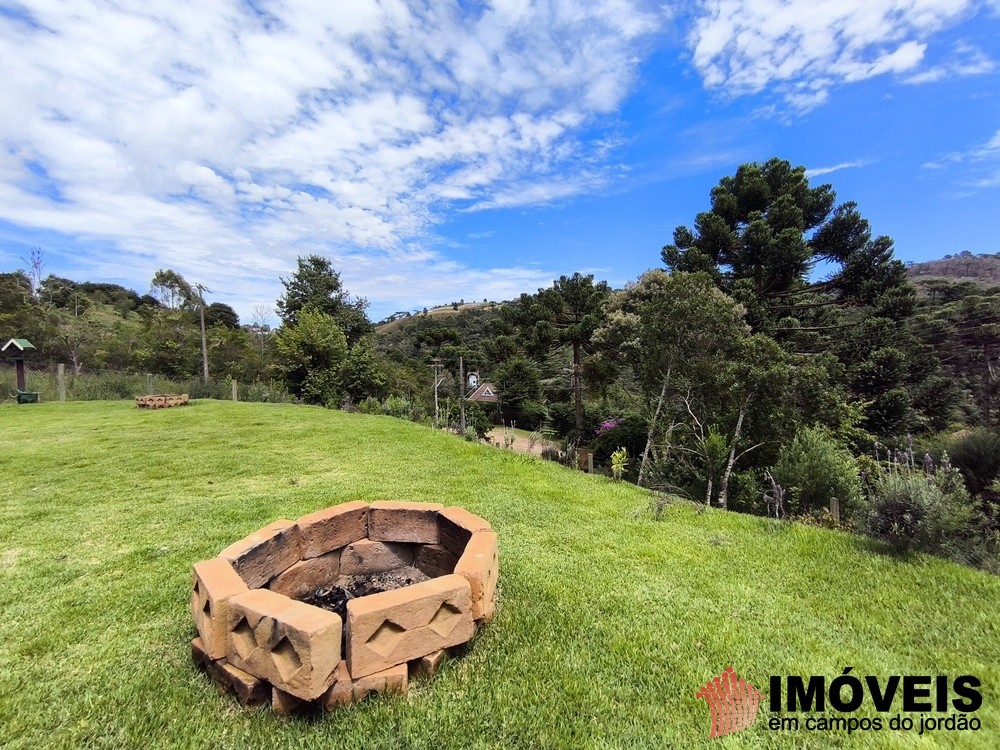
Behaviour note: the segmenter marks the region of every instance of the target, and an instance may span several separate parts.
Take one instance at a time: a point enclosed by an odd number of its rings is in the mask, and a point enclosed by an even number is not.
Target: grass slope
[[[995,747],[999,745],[1000,579],[934,559],[899,560],[873,552],[864,541],[848,535],[677,505],[659,522],[637,512],[647,501],[636,488],[573,472],[529,457],[471,444],[398,420],[292,406],[199,401],[188,407],[146,413],[123,401],[0,407],[0,644],[0,743],[15,747],[293,747],[340,748],[645,747],[656,748]],[[501,539],[501,606],[494,624],[477,638],[469,654],[404,698],[372,700],[317,721],[277,719],[269,710],[243,711],[192,668],[188,651],[190,566],[266,523],[352,499],[400,498],[460,504],[492,521]],[[849,664],[859,675],[976,674],[986,684],[979,734],[768,732],[762,720],[745,732],[709,742],[707,706],[693,695],[701,684],[730,664],[766,692],[768,674],[837,675]]]

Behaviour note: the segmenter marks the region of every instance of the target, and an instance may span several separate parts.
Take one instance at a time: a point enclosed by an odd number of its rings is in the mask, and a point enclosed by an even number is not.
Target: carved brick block
[[[302,516],[296,523],[300,529],[302,540],[302,559],[308,559],[320,556],[339,548],[368,537],[368,504],[358,501],[352,501]]]
[[[462,556],[455,567],[455,573],[464,577],[471,584],[472,612],[474,619],[479,620],[484,619],[490,604],[494,599],[499,567],[497,536],[493,531],[477,531],[471,537]]]
[[[490,524],[485,520],[456,505],[442,510],[438,513],[439,543],[460,558],[473,533],[480,531],[492,531]]]
[[[459,558],[442,545],[435,544],[417,545],[414,561],[414,565],[429,576],[434,577],[453,573]]]
[[[371,504],[369,508],[368,536],[371,540],[393,542],[404,542],[424,544],[438,544],[438,512],[445,507],[439,503],[404,502],[398,501],[379,501]]]
[[[320,556],[298,562],[280,574],[268,584],[268,588],[275,592],[294,599],[313,593],[317,588],[330,586],[335,582],[339,574],[341,550],[338,549]]]
[[[395,666],[388,669],[358,678],[352,678],[345,660],[338,666],[336,683],[322,697],[323,706],[328,710],[336,707],[345,706],[374,694],[382,693],[401,694],[408,690],[408,670],[405,664]]]
[[[268,680],[273,686],[304,700],[313,700],[323,694],[335,678],[335,670],[341,658],[341,618],[335,614],[291,599],[266,589],[255,589],[232,598],[229,603],[229,646],[226,659],[233,665]]]
[[[471,638],[475,629],[471,608],[471,589],[468,581],[460,575],[448,575],[404,588],[371,595],[349,601],[347,607],[347,663],[351,674],[356,679],[420,657],[438,650],[463,643]]]
[[[412,565],[414,554],[412,545],[407,544],[366,540],[361,540],[345,547],[341,554],[340,565],[340,574],[345,576],[354,575],[364,575],[388,571]]]
[[[191,597],[191,610],[193,618],[209,659],[218,659],[224,657],[226,652],[228,601],[231,597],[247,591],[248,587],[241,577],[237,574],[229,562],[221,558],[215,558],[196,563],[193,567],[193,589]]]
[[[271,700],[272,708],[277,715],[282,716],[289,716],[303,708],[307,704],[304,700],[277,687],[272,686],[271,693]]]
[[[299,530],[295,522],[283,519],[274,522],[253,533],[226,548],[220,553],[220,557],[228,560],[250,588],[259,588],[301,559],[301,542]]]
[[[205,672],[221,692],[234,693],[239,703],[249,707],[261,705],[267,701],[270,694],[270,686],[264,681],[230,664],[224,659],[212,660],[208,655],[201,637],[197,637],[191,641],[192,658],[196,666]]]
[[[262,705],[267,702],[269,687],[267,682],[252,675],[230,664],[225,660],[217,660],[211,664],[208,671],[217,684],[224,686],[226,690],[235,694],[238,702],[242,705],[250,707]]]
[[[433,678],[447,659],[449,655],[447,650],[442,649],[419,658],[410,662],[410,671],[415,678],[420,679],[428,680]]]

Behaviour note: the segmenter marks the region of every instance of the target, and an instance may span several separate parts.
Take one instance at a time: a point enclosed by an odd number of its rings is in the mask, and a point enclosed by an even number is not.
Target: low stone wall
[[[348,502],[293,520],[278,520],[224,549],[218,557],[195,564],[191,611],[199,635],[191,643],[193,660],[223,689],[233,692],[241,703],[253,706],[270,700],[275,710],[286,714],[310,703],[327,709],[349,704],[375,692],[406,692],[410,677],[431,677],[448,653],[466,642],[494,616],[499,565],[497,538],[489,523],[463,509],[430,503],[383,501],[372,503]],[[393,590],[350,599],[346,606],[346,618],[296,599],[349,577],[416,568],[427,580]]]

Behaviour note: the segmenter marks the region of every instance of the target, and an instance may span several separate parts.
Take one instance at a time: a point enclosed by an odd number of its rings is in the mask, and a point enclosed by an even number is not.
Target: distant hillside
[[[498,307],[500,303],[491,302],[479,303],[463,303],[444,305],[426,309],[426,312],[406,313],[396,313],[376,324],[377,333],[386,333],[399,328],[407,321],[413,321],[421,318],[430,317],[439,319],[455,316],[462,312],[477,310],[485,308],[490,309]]]
[[[948,255],[939,260],[912,264],[907,270],[910,281],[916,283],[933,279],[946,279],[956,282],[971,282],[983,287],[1000,286],[1000,253],[975,255],[967,250],[955,255]]]

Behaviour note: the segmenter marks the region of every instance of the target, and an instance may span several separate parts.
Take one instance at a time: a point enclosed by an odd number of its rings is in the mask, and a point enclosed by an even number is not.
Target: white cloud
[[[929,67],[905,78],[904,82],[910,84],[921,84],[953,79],[955,78],[991,74],[999,68],[997,62],[975,47],[965,43],[960,43],[955,48],[949,58],[940,64]]]
[[[447,208],[481,209],[554,200],[602,185],[608,166],[586,155],[603,151],[604,141],[587,142],[587,126],[619,106],[635,75],[636,49],[665,17],[642,0],[497,0],[488,6],[449,1],[299,0],[267,2],[152,0],[136,5],[105,0],[31,0],[22,10],[0,17],[0,52],[7,68],[0,92],[0,219],[28,229],[51,230],[115,248],[120,257],[93,256],[91,268],[135,267],[142,284],[156,266],[173,267],[215,288],[273,300],[277,274],[293,269],[295,255],[317,251],[344,259],[344,279],[353,292],[389,300],[416,297],[414,278],[427,290],[471,284],[470,295],[492,297],[540,283],[537,272],[514,269],[484,274],[451,265],[436,254],[414,249]]]
[[[1000,128],[988,140],[965,151],[950,152],[937,159],[921,165],[926,169],[940,172],[949,169],[959,169],[963,173],[957,179],[959,185],[966,189],[958,195],[964,197],[974,194],[980,190],[1000,187]]]
[[[1000,160],[1000,128],[988,140],[968,150],[948,153],[936,160],[925,163],[923,167],[929,169],[941,169],[951,164],[966,162],[979,162]]]
[[[733,96],[774,88],[796,109],[808,110],[826,101],[831,87],[887,74],[911,74],[908,79],[912,83],[933,80],[939,75],[933,68],[920,72],[932,35],[956,24],[982,8],[973,0],[702,0],[700,13],[688,37],[693,63],[709,88],[721,88]],[[984,57],[948,67],[952,75],[974,75],[990,62]]]
[[[806,176],[811,179],[820,176],[836,172],[845,169],[866,167],[871,164],[873,160],[865,159],[861,159],[853,161],[840,163],[832,166],[807,169]]]

